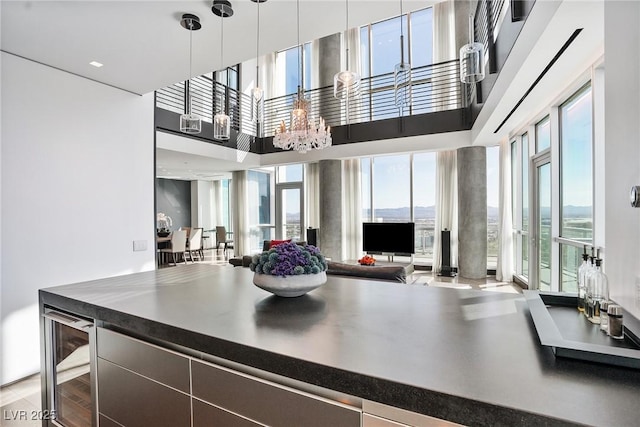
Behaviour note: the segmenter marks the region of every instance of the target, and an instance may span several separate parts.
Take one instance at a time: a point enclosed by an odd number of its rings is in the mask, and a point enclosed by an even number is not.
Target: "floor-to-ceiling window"
[[[306,236],[303,233],[305,229],[304,220],[304,164],[295,164],[294,165],[278,166],[277,171],[276,194],[276,229],[275,227],[276,238],[281,239],[305,240]]]
[[[561,291],[577,291],[576,272],[581,262],[582,249],[574,243],[584,243],[589,245],[593,243],[593,179],[592,156],[593,149],[592,138],[592,110],[591,87],[586,85],[572,97],[560,106],[560,169],[561,173],[560,238],[572,240],[574,244],[560,242]]]
[[[278,82],[275,88],[280,88],[277,95],[293,94],[297,92],[298,86],[302,84],[305,90],[311,89],[311,43],[304,43],[301,51],[300,46],[295,46],[286,50],[281,51],[277,53],[276,62],[278,70],[277,77],[284,80]],[[301,64],[300,55],[302,52],[302,62]]]
[[[273,205],[273,197],[272,199],[274,181],[273,176],[273,168],[268,169],[256,170],[249,170],[247,175],[248,185],[248,206],[246,207],[248,215],[250,238],[250,249],[251,253],[260,252],[262,248],[264,240],[269,240],[273,238],[273,221],[272,217]]]
[[[495,269],[497,266],[499,238],[499,146],[492,147],[487,147],[486,154],[486,166],[487,184],[486,188],[487,196],[487,269]]]
[[[430,261],[433,256],[433,243],[435,219],[435,211],[436,153],[417,153],[410,154],[369,157],[361,159],[362,221],[367,222],[415,222],[415,256],[418,261]]]
[[[398,109],[394,103],[393,73],[395,65],[401,61],[400,36],[404,33],[404,61],[410,64],[412,68],[420,67],[432,64],[433,58],[432,7],[382,21],[364,26],[360,28],[361,70],[363,77],[386,76],[368,81],[370,85],[364,88],[366,95],[361,97],[362,108],[369,111],[370,120],[378,120],[398,116]],[[431,82],[427,75],[417,75],[412,77],[412,91],[431,91]],[[408,108],[403,111],[403,115],[423,113],[428,112],[431,106],[424,105],[412,111]]]
[[[576,273],[585,246],[590,249],[594,244],[594,207],[597,202],[594,198],[594,153],[593,131],[594,111],[591,84],[587,83],[574,93],[568,93],[561,103],[549,107],[549,114],[525,127],[512,141],[512,183],[519,191],[513,191],[512,207],[515,242],[515,275],[533,287],[545,290],[572,292],[577,290]],[[533,131],[534,138],[529,138]]]

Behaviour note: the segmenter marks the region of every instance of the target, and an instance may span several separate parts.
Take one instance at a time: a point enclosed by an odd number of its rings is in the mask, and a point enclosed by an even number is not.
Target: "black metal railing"
[[[474,19],[474,33],[475,41],[483,45],[485,52],[485,63],[489,63],[489,71],[492,73],[497,72],[495,61],[495,41],[498,35],[503,16],[503,9],[507,7],[506,0],[479,0]]]
[[[272,136],[276,127],[282,120],[288,125],[294,94],[268,99],[257,105],[251,97],[212,80],[205,75],[191,79],[188,86],[183,82],[158,90],[156,98],[156,107],[182,114],[185,110],[186,91],[189,87],[192,101],[192,111],[205,121],[211,123],[215,114],[223,109],[231,117],[231,127],[241,133],[255,136],[257,127],[256,114],[261,111],[261,137]],[[334,98],[332,86],[306,91],[305,95],[311,102],[312,119],[323,117],[327,125],[334,127],[351,123],[361,123],[396,117],[401,113],[394,100],[394,79],[393,72],[361,80],[360,94],[347,102]],[[412,69],[410,88],[410,103],[402,112],[403,116],[415,115],[463,108],[471,104],[473,92],[461,84],[459,78],[459,65],[458,59]]]

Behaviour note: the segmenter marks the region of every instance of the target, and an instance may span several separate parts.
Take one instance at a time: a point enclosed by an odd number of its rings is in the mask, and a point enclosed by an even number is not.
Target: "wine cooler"
[[[47,308],[44,313],[45,365],[44,363],[43,412],[47,414],[47,420],[42,424],[47,426],[76,427],[97,426],[96,416],[95,339],[95,328],[93,322],[64,312]]]

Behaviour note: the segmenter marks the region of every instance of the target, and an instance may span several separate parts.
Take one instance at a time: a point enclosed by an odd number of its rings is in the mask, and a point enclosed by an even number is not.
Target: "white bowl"
[[[317,288],[326,282],[327,279],[325,271],[315,274],[308,274],[285,276],[276,276],[268,274],[260,274],[254,273],[253,282],[257,287],[270,292],[278,296],[285,297],[297,297],[305,294]]]

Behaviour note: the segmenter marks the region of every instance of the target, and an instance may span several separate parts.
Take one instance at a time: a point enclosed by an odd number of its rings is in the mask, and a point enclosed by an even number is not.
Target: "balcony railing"
[[[287,95],[265,100],[263,105],[257,105],[249,95],[239,92],[217,82],[206,76],[200,76],[192,79],[188,85],[184,81],[156,91],[156,107],[181,114],[185,111],[186,93],[189,89],[192,100],[192,111],[200,116],[203,121],[212,123],[214,114],[224,109],[231,119],[231,127],[237,131],[249,135],[256,136],[257,123],[255,119],[257,111],[262,111],[261,133],[260,137],[272,136],[275,128],[283,120],[288,124],[294,94]],[[399,117],[399,110],[394,103],[393,72],[381,75],[362,79],[360,95],[350,101],[347,109],[346,102],[333,98],[333,86],[305,91],[305,95],[310,99],[312,112],[316,120],[322,115],[328,125],[333,127],[353,123],[361,123],[390,118]],[[411,87],[411,101],[409,107],[403,110],[403,116],[415,115],[463,108],[471,104],[474,94],[474,88],[466,88],[459,81],[458,59],[412,69]]]

